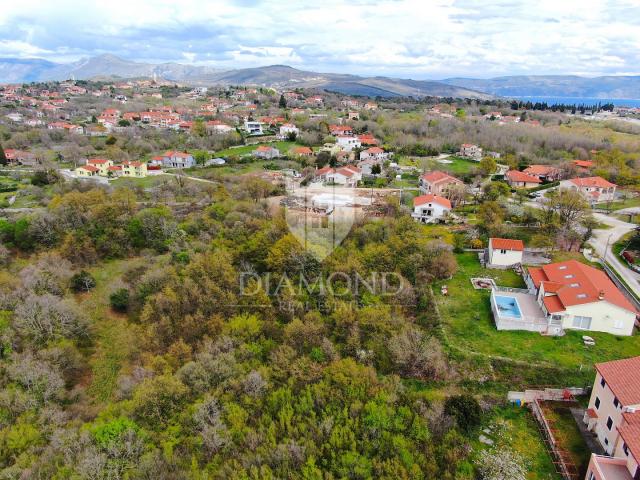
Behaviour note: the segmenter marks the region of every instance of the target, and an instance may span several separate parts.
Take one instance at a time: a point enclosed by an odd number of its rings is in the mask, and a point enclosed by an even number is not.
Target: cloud
[[[419,78],[440,78],[451,76],[486,77],[511,74],[621,74],[635,72],[640,59],[640,0],[539,0],[534,7],[527,0],[382,0],[326,1],[246,0],[241,1],[215,0],[112,0],[108,2],[82,2],[75,0],[22,0],[4,5],[0,12],[0,57],[40,57],[55,61],[68,61],[103,53],[112,53],[129,59],[154,62],[173,61],[205,64],[222,68],[234,68],[283,63],[310,70],[371,75],[380,74]]]

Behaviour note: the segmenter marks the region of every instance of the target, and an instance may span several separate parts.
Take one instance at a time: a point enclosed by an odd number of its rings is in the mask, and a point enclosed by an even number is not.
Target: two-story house
[[[435,223],[443,220],[451,210],[452,206],[450,201],[446,198],[431,194],[426,194],[414,198],[413,203],[414,210],[411,215],[416,222],[425,223]]]
[[[564,188],[579,191],[590,203],[605,202],[614,200],[617,187],[618,186],[598,176],[593,177],[581,177],[565,180],[560,183],[560,188]]]
[[[532,188],[538,186],[541,182],[540,178],[517,170],[509,170],[505,175],[506,180],[509,185],[515,188]]]
[[[447,197],[449,192],[454,188],[464,188],[464,182],[452,176],[440,171],[431,171],[433,172],[426,173],[421,176],[419,180],[419,187],[422,194],[432,194],[440,196]]]
[[[608,456],[592,455],[586,475],[586,480],[640,480],[640,357],[624,359],[595,364],[596,376],[588,407],[583,419],[587,426],[596,436]]]
[[[190,154],[185,152],[171,151],[167,151],[162,157],[162,165],[167,168],[190,168],[196,165],[194,157]]]
[[[507,267],[522,263],[524,248],[524,244],[522,240],[498,238],[490,238],[489,241],[488,247],[485,253],[485,261],[489,267]]]

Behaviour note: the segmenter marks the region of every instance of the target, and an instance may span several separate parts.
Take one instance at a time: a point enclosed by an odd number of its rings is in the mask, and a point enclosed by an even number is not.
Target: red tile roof
[[[640,404],[640,356],[600,363],[596,363],[595,367],[598,372],[604,379],[606,383],[624,407],[634,405]]]
[[[590,168],[593,166],[593,162],[592,161],[582,160],[574,160],[573,162],[576,166],[584,168]]]
[[[606,188],[615,187],[616,185],[610,182],[599,176],[594,177],[574,178],[568,180],[578,187],[589,187]]]
[[[637,463],[640,463],[640,413],[623,413],[623,416],[625,423],[617,428],[625,444]],[[640,365],[636,365],[636,370]],[[640,402],[638,399],[636,403]]]
[[[507,239],[501,238],[490,238],[490,245],[495,249],[501,249],[517,251],[524,251],[524,244],[522,240]]]
[[[99,165],[108,163],[109,161],[109,160],[97,158],[87,159],[87,164],[95,165]]]
[[[384,151],[382,148],[376,147],[372,147],[364,151],[370,154],[377,154],[384,153]]]
[[[552,284],[561,284],[563,287],[551,286],[555,297],[545,297],[545,306],[549,298],[557,298],[557,300],[549,300],[549,304],[553,307],[554,311],[547,309],[552,313],[564,310],[570,306],[593,303],[599,301],[605,301],[624,309],[637,314],[636,310],[626,297],[622,294],[604,272],[595,268],[581,263],[575,260],[549,264],[538,268],[532,267],[527,269],[535,285],[538,289],[542,283],[552,282]]]
[[[463,183],[462,181],[448,174],[441,171],[431,171],[433,172],[426,173],[421,176],[422,179],[432,184],[443,182]]]
[[[415,206],[413,207],[423,205],[429,203],[435,203],[440,205],[446,208],[451,209],[452,207],[450,201],[446,198],[431,194],[425,194],[427,195],[422,195],[414,198],[413,202]]]
[[[536,183],[541,183],[540,179],[534,176],[526,174],[526,173],[515,170],[511,170],[506,173],[506,177],[513,182]]]
[[[523,169],[523,173],[531,175],[542,175],[542,176],[557,172],[559,170],[553,166],[545,165],[531,165],[524,170]]]

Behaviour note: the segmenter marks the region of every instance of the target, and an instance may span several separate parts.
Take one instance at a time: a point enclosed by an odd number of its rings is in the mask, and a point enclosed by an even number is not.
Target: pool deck
[[[500,315],[497,309],[493,297],[491,300],[491,305],[497,329],[500,330],[526,330],[540,332],[546,332],[549,323],[537,302],[534,295],[520,291],[501,291],[500,288],[492,290],[492,296],[507,297],[511,297],[516,299],[521,313],[521,318]]]

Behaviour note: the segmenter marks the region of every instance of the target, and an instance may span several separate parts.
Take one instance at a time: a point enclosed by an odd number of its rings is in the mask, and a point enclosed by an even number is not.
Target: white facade
[[[361,144],[360,140],[356,137],[350,136],[339,136],[336,140],[336,144],[341,147],[342,150],[350,152],[355,148],[360,148]]]
[[[244,130],[250,135],[263,135],[262,123],[261,122],[249,121],[245,121],[244,126]]]
[[[414,206],[412,217],[416,222],[425,223],[434,223],[442,220],[450,211],[451,209],[439,203],[434,201]]]

